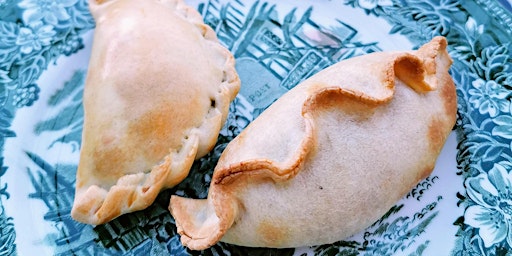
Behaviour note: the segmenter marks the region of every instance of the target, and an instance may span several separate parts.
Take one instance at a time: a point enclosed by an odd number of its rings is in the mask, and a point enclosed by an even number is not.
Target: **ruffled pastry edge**
[[[297,150],[289,160],[280,163],[267,159],[258,159],[242,161],[224,166],[217,166],[212,179],[208,199],[191,199],[172,195],[170,202],[169,209],[176,221],[177,230],[181,237],[181,241],[183,245],[193,250],[202,250],[210,247],[219,242],[226,232],[234,223],[243,207],[236,197],[237,183],[245,178],[254,180],[271,178],[275,182],[281,182],[291,179],[297,174],[311,150],[315,141],[315,122],[311,113],[322,104],[322,98],[333,93],[374,105],[384,104],[394,97],[395,76],[420,94],[437,89],[438,83],[436,76],[437,67],[436,62],[438,58],[443,58],[447,65],[451,65],[452,61],[446,50],[447,43],[445,37],[436,37],[415,52],[373,53],[382,55],[385,67],[381,72],[380,77],[385,88],[381,95],[374,95],[370,92],[365,92],[333,86],[320,87],[311,93],[303,103],[302,110],[302,115],[304,123],[304,136]],[[455,117],[457,104],[453,105],[455,90],[453,86],[453,92],[446,95],[445,104],[446,110]],[[329,72],[336,69],[336,64],[320,72]]]
[[[211,135],[213,129],[219,131],[227,118],[230,103],[236,96],[240,87],[240,81],[235,68],[235,59],[228,49],[221,45],[213,29],[204,23],[201,15],[193,8],[189,6],[182,0],[159,0],[172,10],[198,28],[210,47],[221,53],[225,58],[223,77],[216,94],[211,100],[216,102],[210,109],[201,125],[191,128],[188,133],[183,139],[182,147],[172,151],[169,155],[165,156],[161,163],[153,167],[150,172],[142,172],[135,174],[125,175],[118,180],[116,184],[107,189],[96,185],[84,187],[77,183],[74,203],[70,215],[79,222],[95,225],[103,224],[123,214],[145,209],[154,202],[157,195],[164,189],[173,187],[186,178],[195,159],[199,158],[207,154],[215,146],[218,134]],[[109,4],[110,0],[89,1],[91,12],[96,13],[101,11],[101,4]]]

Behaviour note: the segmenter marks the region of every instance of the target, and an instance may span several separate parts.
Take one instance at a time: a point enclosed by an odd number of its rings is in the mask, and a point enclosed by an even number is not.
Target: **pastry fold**
[[[84,122],[80,158],[76,176],[76,194],[71,214],[75,220],[95,225],[105,223],[122,214],[143,209],[151,204],[161,190],[174,186],[186,177],[194,160],[207,154],[215,144],[220,130],[227,117],[229,105],[239,90],[240,82],[234,67],[234,59],[230,52],[220,44],[213,30],[203,22],[199,13],[180,0],[90,0],[89,6],[96,23],[93,45],[83,97],[84,111]]]
[[[452,61],[446,50],[447,43],[444,37],[437,37],[416,51],[374,53],[342,61],[320,72],[289,91],[268,108],[227,146],[215,168],[207,199],[194,199],[172,196],[169,208],[175,219],[182,243],[191,249],[198,250],[207,248],[220,241],[245,246],[283,248],[327,244],[344,239],[368,227],[383,215],[416,184],[430,174],[434,167],[438,156],[456,120],[457,103],[454,83],[448,72]]]

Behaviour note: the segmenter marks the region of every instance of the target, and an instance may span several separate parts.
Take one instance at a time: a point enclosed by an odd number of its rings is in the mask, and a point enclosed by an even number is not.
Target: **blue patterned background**
[[[273,3],[262,1],[195,1],[197,8],[225,46],[233,52],[242,82],[241,92],[230,108],[230,114],[215,149],[205,157],[195,162],[190,176],[177,187],[161,193],[153,205],[146,210],[122,216],[104,225],[94,227],[75,222],[69,215],[74,196],[76,158],[53,155],[64,147],[74,156],[79,150],[83,117],[81,99],[87,64],[82,58],[78,68],[64,72],[53,82],[41,78],[48,70],[59,66],[65,58],[71,60],[88,49],[94,22],[88,11],[86,0],[0,0],[0,153],[0,255],[13,255],[31,248],[20,248],[18,239],[31,236],[18,233],[17,215],[26,208],[13,207],[15,195],[20,196],[19,185],[7,181],[9,175],[26,175],[28,182],[22,186],[26,193],[26,199],[42,217],[33,221],[45,226],[48,234],[38,240],[25,243],[52,248],[53,255],[198,255],[263,255],[278,254],[289,255],[305,253],[309,255],[379,255],[412,252],[420,255],[432,245],[426,229],[439,218],[440,203],[447,200],[445,195],[424,197],[430,190],[443,191],[438,185],[444,176],[434,175],[423,181],[381,219],[359,237],[329,245],[297,249],[270,249],[248,248],[220,243],[203,252],[189,251],[181,246],[174,222],[167,209],[169,197],[174,194],[198,198],[206,197],[212,170],[225,145],[278,97],[304,79],[335,62],[358,55],[383,50],[387,40],[368,40],[367,31],[353,25],[361,23],[344,16],[346,12],[328,20],[319,18],[320,7],[301,3],[298,9],[287,3]],[[459,109],[455,131],[457,135],[457,177],[461,180],[453,209],[460,209],[461,215],[451,223],[457,230],[450,253],[454,255],[507,255],[512,247],[512,56],[512,9],[509,1],[479,0],[473,1],[451,0],[342,0],[322,2],[349,12],[361,12],[365,18],[385,24],[389,38],[405,38],[414,49],[437,35],[446,36],[449,42],[449,51],[454,60],[451,72],[457,86]],[[12,125],[27,113],[38,119],[29,127]],[[4,150],[7,144],[22,147],[16,157]],[[420,207],[412,213],[405,211],[412,202]],[[23,140],[28,133],[33,138],[47,138],[39,141]],[[256,71],[262,76],[256,80],[249,74]],[[41,145],[31,149],[30,144]]]

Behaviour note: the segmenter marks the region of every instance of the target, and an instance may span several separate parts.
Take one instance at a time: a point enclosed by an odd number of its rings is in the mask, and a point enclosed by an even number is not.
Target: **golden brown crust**
[[[375,65],[376,62],[384,67],[375,69],[382,73],[378,77],[383,80],[377,81],[363,81],[363,83],[375,83],[375,85],[383,85],[385,91],[382,94],[374,96],[366,92],[342,88],[343,85],[331,85],[313,82],[313,86],[310,86],[310,95],[304,102],[302,109],[302,114],[305,121],[305,135],[293,160],[286,166],[282,166],[266,158],[238,162],[234,165],[230,165],[220,169],[216,168],[212,182],[216,184],[228,184],[237,178],[232,177],[245,172],[252,172],[253,178],[257,173],[261,173],[262,177],[270,176],[277,179],[289,179],[296,173],[308,152],[312,148],[310,144],[313,139],[313,122],[309,114],[316,109],[327,103],[324,99],[324,95],[331,94],[337,94],[372,105],[376,105],[386,103],[392,99],[394,91],[395,77],[399,78],[418,92],[427,92],[435,89],[434,85],[429,84],[425,82],[425,74],[430,75],[435,72],[435,62],[429,61],[437,56],[437,50],[446,48],[446,43],[442,44],[444,40],[440,38],[435,38],[432,43],[420,50],[419,54],[427,53],[424,60],[414,55],[405,53],[400,53],[395,56],[384,56],[376,61],[366,62]],[[447,104],[453,105],[453,97],[446,99]],[[446,86],[442,88],[444,93],[454,91],[444,88],[451,88]],[[354,63],[350,65],[361,65],[364,63]],[[358,78],[357,82],[361,82],[362,78]],[[423,67],[425,62],[429,67]]]
[[[245,246],[290,247],[328,243],[343,239],[371,223],[422,178],[429,174],[455,120],[455,89],[448,72],[451,60],[446,52],[446,40],[438,36],[417,51],[405,52],[376,53],[343,61],[324,70],[297,86],[278,100],[249,125],[224,151],[215,169],[207,200],[201,200],[210,207],[187,209],[186,204],[194,201],[175,196],[171,198],[170,209],[175,219],[184,245],[192,249],[205,249],[220,240]],[[338,129],[354,129],[350,125],[371,131],[373,123],[366,120],[372,120],[379,130],[370,135],[382,142],[377,145],[359,139],[372,140],[356,134],[337,132]],[[387,152],[391,145],[385,145],[388,132],[395,134],[403,133],[402,140],[406,147]],[[352,152],[351,147],[382,154],[381,164],[377,167],[367,164],[374,156],[365,156],[365,151]],[[342,209],[333,209],[332,205],[322,205],[312,194],[318,196],[331,191],[321,201],[335,201],[344,198]],[[400,95],[395,97],[397,78],[414,90],[400,88]],[[195,216],[215,215],[217,219],[207,225]],[[391,156],[401,156],[410,151],[414,159],[403,157],[403,163],[394,161]],[[340,216],[350,217],[352,221],[330,223]],[[390,195],[376,200],[371,199],[376,191]],[[350,169],[357,162],[364,170]],[[327,127],[338,122],[347,127]],[[281,117],[279,128],[272,120]],[[263,202],[267,204],[279,204],[279,207],[263,206]],[[401,128],[400,125],[408,125],[402,130],[385,130]],[[326,184],[311,184],[315,179]],[[305,236],[300,236],[300,228],[304,228]],[[346,163],[336,158],[355,162]],[[329,209],[334,215],[324,214]],[[268,226],[279,227],[279,232]],[[330,144],[331,140],[342,144]],[[319,175],[331,175],[322,179]],[[339,151],[348,154],[339,156]],[[287,221],[279,221],[281,216]],[[412,117],[420,120],[407,120]],[[371,184],[358,184],[363,181]]]
[[[77,172],[76,193],[72,214],[75,220],[94,225],[104,223],[122,214],[143,209],[149,206],[161,190],[175,185],[186,177],[194,159],[204,156],[214,146],[220,129],[227,117],[229,105],[239,90],[239,80],[234,67],[234,57],[221,45],[212,29],[203,23],[201,15],[181,0],[145,1],[127,0],[90,1],[89,5],[96,22],[95,39],[84,94],[85,117],[80,162]]]
[[[285,241],[288,236],[286,227],[283,227],[278,224],[283,221],[277,221],[273,219],[264,219],[257,225],[256,230],[257,233],[261,234],[263,242],[269,246],[267,247],[278,247]]]

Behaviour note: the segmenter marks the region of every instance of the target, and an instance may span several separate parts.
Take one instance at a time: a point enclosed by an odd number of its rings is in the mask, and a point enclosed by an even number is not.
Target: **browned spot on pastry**
[[[110,207],[109,210],[105,211],[98,211],[97,213],[97,217],[100,219],[113,219],[118,216],[119,216],[121,212],[119,207]],[[102,209],[107,207],[103,206]]]
[[[442,147],[444,145],[445,137],[445,129],[444,124],[439,118],[435,117],[433,117],[428,126],[427,140],[429,143],[431,149],[435,152],[439,151]]]
[[[118,131],[114,131],[119,133],[117,140],[112,136],[107,135],[100,138],[102,146],[93,149],[94,168],[98,177],[109,179],[111,185],[115,184],[118,178],[126,174],[131,174],[150,169],[164,158],[168,154],[170,148],[176,148],[181,141],[179,136],[169,136],[173,132],[181,132],[184,130],[183,125],[188,125],[180,120],[175,120],[176,116],[168,104],[158,104],[152,109],[151,109],[139,118],[131,121],[127,128],[126,132]]]
[[[372,116],[374,112],[376,102],[372,102],[367,100],[361,100],[357,95],[353,95],[349,93],[343,92],[339,90],[332,89],[330,90],[325,90],[319,93],[310,105],[306,107],[314,108],[316,112],[328,111],[332,111],[333,108],[341,110],[345,114],[355,119],[353,120],[362,122],[366,120]]]
[[[405,56],[397,61],[394,66],[395,73],[398,78],[404,82],[413,89],[418,92],[424,92],[430,90],[429,86],[425,83],[424,78],[425,71],[422,64],[418,58],[414,58],[410,56]]]
[[[201,35],[204,37],[206,37],[206,36],[208,32],[208,28],[207,26],[202,24],[199,24],[195,26],[200,30]]]
[[[453,80],[448,77],[445,81],[441,80],[443,84],[440,89],[440,94],[441,98],[444,103],[445,113],[449,115],[450,116],[454,116],[456,115],[457,107],[457,102],[456,93]]]
[[[96,166],[92,167],[96,170],[96,176],[106,180],[110,185],[114,185],[117,179],[123,175],[123,170],[127,161],[127,155],[123,148],[115,147],[112,147],[101,150],[96,149],[93,153],[94,165]]]
[[[418,181],[422,180],[429,176],[432,172],[434,168],[433,166],[427,166],[425,167],[418,173],[419,177],[418,176]]]
[[[280,245],[286,238],[287,237],[285,229],[276,225],[275,222],[272,222],[267,220],[263,220],[259,225],[257,229],[257,233],[260,234],[265,241],[269,246],[273,246],[276,247]]]
[[[173,122],[173,112],[167,104],[160,104],[159,106],[150,110],[137,120],[133,122],[129,127],[127,136],[133,137],[133,146],[145,148],[146,149],[142,152],[146,158],[152,162],[161,160],[168,152],[170,147],[179,143],[179,141],[171,141],[173,136],[169,136],[173,130],[175,122]]]

